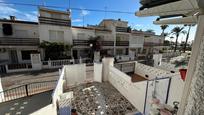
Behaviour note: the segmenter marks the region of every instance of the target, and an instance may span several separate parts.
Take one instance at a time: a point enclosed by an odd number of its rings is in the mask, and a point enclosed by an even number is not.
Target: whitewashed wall
[[[125,96],[127,100],[131,102],[134,106],[136,108],[141,112],[145,111],[144,110],[144,106],[146,90],[147,83],[146,81],[142,82],[132,83],[131,80],[130,76],[129,76],[115,68],[116,67],[110,66],[109,81],[123,96]]]
[[[94,63],[94,81],[98,82],[102,82],[102,64],[100,63]]]
[[[176,64],[173,64],[165,62],[161,62],[161,65],[159,66],[157,66],[157,68],[162,69],[168,71],[178,71],[179,69],[180,68],[176,68],[175,65]]]
[[[32,113],[29,114],[32,115],[43,115],[41,114],[48,115],[57,115],[57,111],[54,109],[52,104],[50,104]]]
[[[59,97],[62,93],[63,95],[63,88],[65,73],[65,68],[63,68],[60,72],[59,70],[60,75],[59,80],[58,78],[57,84],[54,90],[52,95],[52,99],[53,107],[56,108],[57,99],[58,101],[60,97]]]
[[[173,106],[173,102],[176,101],[181,102],[182,95],[185,83],[186,82],[182,80],[179,73],[176,73],[178,74],[174,74],[176,75],[170,78],[173,78],[171,80],[171,84],[169,93],[168,104],[169,105]]]
[[[0,101],[1,103],[4,99],[4,93],[0,93]],[[1,76],[0,78],[0,92],[3,92],[2,82],[1,81]]]
[[[148,75],[149,76],[148,79],[153,79],[159,76],[161,76],[167,74],[171,74],[169,73],[171,72],[160,69],[149,66],[139,63],[135,62],[135,73],[144,77],[146,76],[144,75]]]
[[[86,65],[84,64],[75,64],[73,65],[68,65],[64,66],[65,68],[65,75],[66,85],[69,86],[77,85],[86,81]]]

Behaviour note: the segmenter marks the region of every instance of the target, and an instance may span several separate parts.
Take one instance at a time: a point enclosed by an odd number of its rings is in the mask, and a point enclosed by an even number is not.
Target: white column
[[[32,69],[35,70],[41,70],[42,68],[42,64],[40,54],[31,54],[31,59]]]
[[[98,82],[102,82],[102,64],[100,63],[94,63],[94,81]]]
[[[185,86],[183,92],[183,94],[181,102],[178,113],[178,115],[196,115],[203,114],[200,112],[204,112],[204,89],[203,90],[204,82],[204,59],[204,42],[203,44],[204,36],[204,15],[200,15],[198,20],[198,24],[195,38],[192,51],[192,55],[188,65],[187,77],[185,82]]]
[[[103,58],[102,61],[102,81],[108,81],[109,71],[109,66],[113,66],[114,60],[114,58]]]

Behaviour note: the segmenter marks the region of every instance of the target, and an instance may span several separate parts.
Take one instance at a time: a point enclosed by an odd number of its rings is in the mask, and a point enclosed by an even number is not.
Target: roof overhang
[[[140,17],[147,16],[163,16],[170,15],[183,14],[187,14],[195,12],[196,9],[199,10],[199,8],[198,4],[196,0],[184,0],[180,1],[171,3],[158,6],[142,10],[135,13],[135,15]]]
[[[167,19],[155,21],[152,23],[160,25],[163,24],[168,24],[166,25],[173,24],[188,24],[186,25],[191,24],[196,24],[198,19],[197,16],[187,16],[189,17],[177,18],[171,19]]]
[[[151,16],[161,16],[155,22],[154,20],[154,24],[190,24],[196,24],[198,19],[197,17],[202,13],[200,9],[204,8],[204,0],[182,0],[180,1],[174,2],[157,6],[149,8],[147,8],[143,10],[141,10],[135,13],[135,15],[140,17]],[[183,17],[178,17],[181,16]],[[172,18],[173,17],[175,18]]]

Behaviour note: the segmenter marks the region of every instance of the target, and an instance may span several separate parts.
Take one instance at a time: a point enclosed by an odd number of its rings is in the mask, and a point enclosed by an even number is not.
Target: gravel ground
[[[95,82],[91,83],[85,84],[67,90],[67,92],[72,91],[73,91],[73,95],[74,97],[72,101],[72,107],[76,109],[77,111],[83,115],[124,115],[127,113],[129,113],[137,111],[137,109],[122,95],[109,83],[108,82],[100,83]]]

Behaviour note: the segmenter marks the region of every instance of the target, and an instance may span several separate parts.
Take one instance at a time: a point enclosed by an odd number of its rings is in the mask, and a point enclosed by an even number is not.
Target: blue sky
[[[149,29],[153,29],[156,33],[157,34],[161,34],[161,30],[159,25],[155,25],[151,23],[157,18],[155,17],[137,17],[133,14],[115,13],[106,12],[108,13],[102,12],[96,12],[84,10],[85,9],[98,9],[105,10],[105,8],[108,10],[125,11],[130,12],[134,12],[138,10],[140,6],[139,1],[140,0],[70,0],[70,6],[73,8],[78,8],[83,9],[80,11],[72,10],[72,25],[79,26],[83,26],[83,15],[84,17],[84,25],[90,24],[92,25],[99,24],[100,21],[105,18],[108,19],[116,19],[120,18],[121,19],[129,22],[129,26],[133,27],[132,28],[145,30]],[[37,7],[35,6],[29,6],[9,5],[0,3],[0,18],[6,18],[10,15],[14,15],[18,18],[16,19],[32,21],[37,21]],[[67,0],[14,0],[0,0],[0,2],[11,3],[15,2],[16,3],[38,4],[43,5],[43,4],[49,6],[59,6],[63,8],[57,8],[60,10],[67,10],[65,9],[69,7],[69,1]],[[193,40],[196,28],[197,27],[193,27],[190,36],[190,41]],[[175,27],[175,25],[169,27],[166,31],[166,32],[170,32],[173,27]],[[179,41],[184,40],[185,40],[185,36],[180,36]]]

